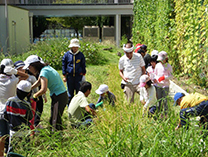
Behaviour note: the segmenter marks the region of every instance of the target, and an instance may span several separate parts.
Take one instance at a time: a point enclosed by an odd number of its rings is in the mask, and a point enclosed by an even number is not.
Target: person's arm
[[[89,105],[85,107],[85,110],[92,115],[95,116],[97,115],[96,111],[89,107]]]
[[[40,77],[40,80],[41,88],[38,92],[33,95],[34,98],[36,98],[46,93],[47,89],[48,82],[47,78],[43,77]]]
[[[65,53],[62,59],[62,67],[63,81],[66,82],[67,81],[66,76],[66,63],[67,65],[66,58],[66,53]]]
[[[17,75],[21,77],[19,77],[19,83],[21,80],[25,80],[28,79],[29,75],[26,73],[21,71],[17,71]]]
[[[31,86],[31,90],[32,89],[39,87],[41,85],[40,80],[40,76],[37,81]]]
[[[119,73],[122,79],[126,82],[128,82],[128,78],[124,77],[123,72],[123,70],[119,70]]]
[[[86,73],[86,63],[85,56],[83,55],[81,63],[82,71],[82,75],[85,75]]]
[[[176,130],[178,130],[181,126],[181,120],[179,120],[179,123],[175,129]]]
[[[140,67],[142,68],[142,75],[147,73],[146,72],[145,66]]]

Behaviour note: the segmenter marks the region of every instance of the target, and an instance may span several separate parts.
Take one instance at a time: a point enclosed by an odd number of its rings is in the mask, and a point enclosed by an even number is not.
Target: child
[[[31,94],[31,83],[25,80],[23,80],[18,83],[16,92],[16,96],[12,97],[10,97],[6,103],[6,109],[4,113],[5,118],[8,122],[10,127],[10,145],[11,143],[11,138],[20,130],[26,125],[26,126],[30,127],[30,122],[29,122],[32,118],[33,116],[31,108],[30,103],[25,100],[24,100],[27,96]],[[18,134],[17,136],[19,136]]]
[[[105,84],[101,84],[103,85],[100,85],[98,89],[97,88],[96,93],[100,95],[98,100],[96,104],[100,103],[101,101],[105,102],[107,101],[109,105],[115,106],[115,102],[116,98],[114,94],[111,92],[109,90],[108,86]]]
[[[144,105],[143,110],[143,116],[147,111],[148,109],[148,114],[150,114],[151,115],[155,113],[156,109],[157,100],[156,95],[156,90],[154,86],[152,85],[152,81],[150,79],[148,75],[142,75],[140,78],[140,83],[139,87],[141,87],[140,90],[140,100],[143,105]]]
[[[152,65],[150,66],[146,69],[147,74],[150,78],[152,81],[152,83],[155,78],[155,69],[157,62],[157,55],[155,55],[151,56],[150,64]]]
[[[172,67],[168,62],[167,64],[168,57],[167,53],[165,51],[161,51],[158,55],[158,57],[157,61],[159,61],[156,65],[155,70],[155,74],[156,76],[154,80],[155,85],[157,94],[157,98],[159,101],[159,110],[162,111],[164,105],[164,109],[165,117],[167,117],[168,106],[167,102],[167,98],[169,91],[169,89],[170,81],[169,81],[172,77]],[[164,116],[162,115],[161,115],[162,117]]]

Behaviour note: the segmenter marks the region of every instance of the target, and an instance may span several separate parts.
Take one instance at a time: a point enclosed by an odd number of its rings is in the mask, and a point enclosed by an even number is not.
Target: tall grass
[[[20,147],[15,151],[18,153],[29,156],[36,156],[40,157],[49,156],[53,157],[72,156],[91,156],[95,157],[100,156],[126,156],[142,156],[149,157],[153,156],[164,157],[170,157],[187,156],[194,157],[198,156],[201,157],[208,156],[207,151],[203,144],[201,144],[199,140],[201,139],[200,129],[196,127],[194,122],[191,123],[190,129],[186,131],[182,129],[175,131],[175,127],[177,126],[179,115],[178,116],[179,108],[171,105],[174,103],[169,98],[169,115],[167,119],[161,119],[155,120],[152,118],[142,117],[142,110],[143,106],[140,104],[138,94],[135,98],[135,103],[129,105],[125,100],[123,91],[120,87],[121,78],[119,77],[118,62],[119,58],[114,54],[117,52],[112,53],[107,51],[105,55],[111,57],[111,62],[105,65],[99,66],[88,65],[87,68],[86,80],[92,83],[92,91],[88,98],[88,102],[96,103],[98,96],[95,91],[99,86],[100,84],[104,83],[109,86],[109,90],[115,94],[117,99],[115,107],[105,105],[97,110],[98,116],[94,120],[94,125],[88,128],[82,129],[71,129],[68,118],[67,107],[65,110],[63,117],[63,121],[65,129],[61,132],[52,132],[50,131],[48,122],[50,113],[50,101],[48,93],[47,95],[49,100],[44,106],[44,111],[41,124],[46,128],[44,129],[38,129],[38,133],[31,137],[30,138],[30,142],[25,146],[29,149],[25,149],[22,143],[19,143]],[[206,139],[205,142],[207,144]]]

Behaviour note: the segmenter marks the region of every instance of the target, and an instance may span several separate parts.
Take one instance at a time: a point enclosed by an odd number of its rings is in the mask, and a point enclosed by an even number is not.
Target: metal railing
[[[131,4],[135,1],[133,0],[6,0],[7,4],[20,5],[40,5],[44,4],[45,5],[58,4],[62,5],[60,4]],[[0,0],[0,4],[5,4],[5,0]]]

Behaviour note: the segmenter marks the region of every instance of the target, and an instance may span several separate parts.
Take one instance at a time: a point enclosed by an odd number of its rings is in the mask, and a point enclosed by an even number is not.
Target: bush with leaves
[[[194,0],[190,1],[180,0],[181,1],[173,0],[157,0],[159,1],[151,0],[134,0],[134,23],[132,31],[133,31],[133,41],[136,43],[143,43],[147,45],[150,51],[156,49],[160,51],[165,50],[168,54],[170,59],[169,60],[173,68],[175,75],[183,76],[187,76],[194,81],[192,82],[208,88],[208,75],[207,71],[208,49],[207,50],[208,44],[207,36],[208,34],[208,26],[207,9],[208,1],[200,0]]]

